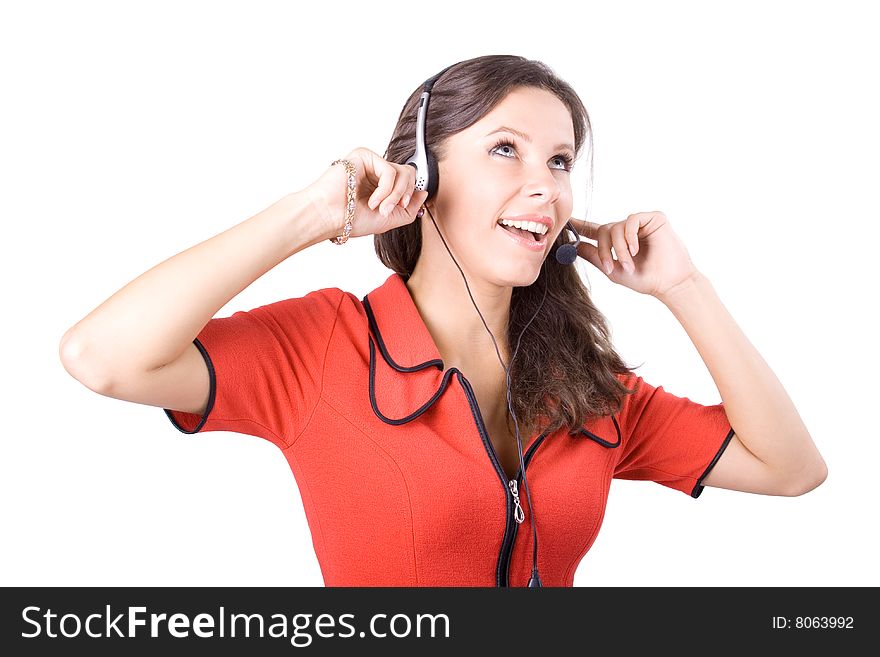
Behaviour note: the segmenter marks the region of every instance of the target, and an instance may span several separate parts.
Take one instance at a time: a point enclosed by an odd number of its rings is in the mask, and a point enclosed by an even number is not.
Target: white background
[[[803,497],[784,498],[707,488],[698,500],[651,482],[613,481],[603,528],[575,574],[575,586],[640,585],[879,585],[876,473],[878,459],[876,338],[878,203],[877,41],[868,3],[737,2],[721,8],[717,3],[448,2],[423,8],[413,2],[334,2],[3,3],[0,13],[0,119],[4,370],[0,505],[0,583],[7,585],[323,585],[298,490],[283,454],[266,440],[225,432],[187,436],[174,429],[161,409],[96,395],[66,373],[57,354],[62,333],[117,290],[156,264],[232,226],[317,179],[332,160],[361,145],[383,153],[405,98],[427,78],[453,62],[485,54],[519,54],[546,62],[579,92],[591,115],[595,139],[594,222],[618,221],[637,211],[662,210],[737,322],[782,382],[830,467],[827,482]],[[584,260],[579,266],[623,356],[651,383],[708,405],[721,401],[714,382],[684,330],[660,302],[612,283]],[[362,296],[388,278],[368,236],[339,247],[325,242],[290,257],[230,301],[218,316],[331,286]],[[574,167],[575,217],[586,213],[586,159]]]

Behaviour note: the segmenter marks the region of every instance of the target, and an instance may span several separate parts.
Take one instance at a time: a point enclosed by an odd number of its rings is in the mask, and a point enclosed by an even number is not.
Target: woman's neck
[[[467,373],[478,373],[490,366],[504,377],[504,371],[492,340],[472,301],[459,271],[455,269],[455,276],[449,276],[447,272],[434,274],[424,271],[417,265],[413,273],[406,281],[406,285],[421,316],[439,351],[447,369],[454,366]],[[500,288],[468,280],[471,294],[494,337],[505,366],[508,360],[507,329],[512,288]]]

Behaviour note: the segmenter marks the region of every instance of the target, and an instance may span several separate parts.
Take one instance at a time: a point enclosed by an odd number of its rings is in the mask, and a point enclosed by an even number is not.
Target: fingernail
[[[403,203],[404,207],[408,206],[411,198],[411,195],[405,195]]]
[[[611,274],[613,269],[613,265],[611,262],[605,261],[605,271],[607,275]]]
[[[634,268],[632,264],[628,262],[624,262],[623,265],[624,266],[624,270],[628,273],[632,273],[634,270]]]
[[[631,255],[635,256],[635,245],[630,245],[629,248]]]

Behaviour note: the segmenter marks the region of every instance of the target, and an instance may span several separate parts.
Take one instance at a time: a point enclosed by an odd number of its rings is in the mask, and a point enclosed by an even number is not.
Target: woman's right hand
[[[380,234],[397,227],[412,223],[418,210],[427,197],[427,191],[415,190],[416,169],[412,165],[389,162],[376,153],[366,148],[357,147],[344,158],[352,162],[356,169],[355,208],[350,238],[373,234]],[[319,179],[306,188],[314,202],[320,206],[320,213],[328,225],[333,237],[341,235],[345,221],[347,190],[347,176],[343,164],[328,167]]]

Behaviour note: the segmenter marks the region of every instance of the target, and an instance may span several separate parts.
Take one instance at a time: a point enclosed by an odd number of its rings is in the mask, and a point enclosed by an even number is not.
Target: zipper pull
[[[512,479],[508,482],[514,498],[515,508],[515,521],[520,524],[524,521],[524,513],[520,503],[517,486],[517,479]]]

